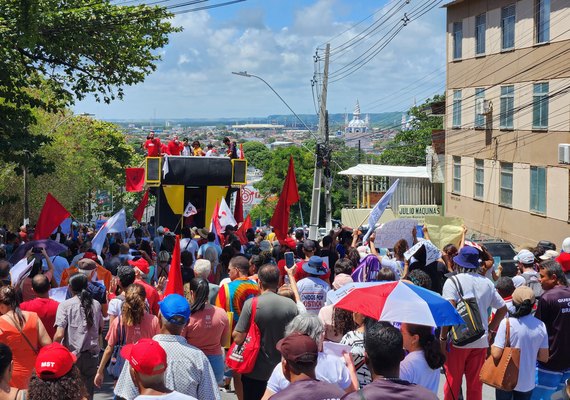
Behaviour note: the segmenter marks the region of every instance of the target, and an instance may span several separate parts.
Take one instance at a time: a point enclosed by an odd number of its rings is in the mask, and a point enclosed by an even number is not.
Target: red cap
[[[92,252],[85,252],[83,256],[83,258],[89,259],[95,261],[97,263],[99,263],[99,261],[97,256],[98,255]]]
[[[561,266],[563,270],[565,273],[570,272],[570,253],[567,253],[563,252],[555,259]]]
[[[149,264],[143,257],[140,258],[136,260],[130,260],[129,259],[128,264],[134,267],[139,269],[145,275],[149,273],[150,269]]]
[[[277,349],[287,361],[298,363],[303,363],[316,364],[318,356],[318,348],[316,343],[310,336],[297,332],[295,332],[277,342],[276,347]]]
[[[161,374],[166,370],[167,364],[167,358],[165,350],[161,347],[157,341],[149,338],[144,338],[133,344],[129,344],[123,347],[121,351],[121,356],[127,361],[128,361],[133,369],[143,375],[151,376]]]
[[[35,369],[38,376],[42,379],[57,379],[67,374],[72,368],[77,358],[65,347],[57,342],[55,342],[47,346],[42,347],[37,356],[35,364]]]

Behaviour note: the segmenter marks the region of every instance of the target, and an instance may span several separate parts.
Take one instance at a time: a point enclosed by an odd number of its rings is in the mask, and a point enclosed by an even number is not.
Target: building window
[[[548,99],[549,83],[539,83],[533,85],[533,117],[532,128],[535,129],[544,130],[548,128],[548,108],[549,98]]]
[[[453,59],[461,59],[462,55],[462,22],[457,22],[453,23]]]
[[[457,156],[453,156],[453,188],[452,192],[456,194],[460,194],[461,192],[461,157]]]
[[[452,126],[453,128],[457,128],[461,127],[461,119],[462,105],[461,94],[462,96],[461,90],[454,90],[453,95],[453,111]]]
[[[475,88],[475,118],[474,122],[475,128],[481,129],[485,127],[484,102],[485,98],[485,88]]]
[[[500,205],[512,207],[513,187],[513,163],[501,163],[500,174]]]
[[[485,54],[486,50],[485,36],[486,34],[486,14],[484,13],[476,16],[475,27],[475,51],[476,55],[481,55]]]
[[[482,200],[484,197],[484,160],[480,159],[475,159],[474,190],[474,198]]]
[[[546,168],[542,167],[535,167],[531,166],[530,171],[530,211],[535,213],[546,214]]]
[[[500,107],[500,129],[514,129],[514,85],[508,86],[501,86]]]
[[[501,17],[502,50],[509,50],[515,48],[515,4],[502,8]]]
[[[544,43],[550,41],[550,0],[536,0],[535,21],[535,35],[536,43]]]

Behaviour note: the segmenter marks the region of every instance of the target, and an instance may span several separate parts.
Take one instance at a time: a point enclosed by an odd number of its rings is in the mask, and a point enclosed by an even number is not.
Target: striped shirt
[[[201,400],[220,400],[219,390],[215,379],[213,371],[207,358],[202,351],[193,346],[189,345],[184,337],[177,335],[171,335],[159,334],[152,338],[157,341],[165,351],[167,355],[167,366],[165,378],[165,384],[167,388],[184,394],[189,395]],[[131,378],[129,370],[129,363],[125,362],[123,369],[114,390],[115,395],[123,398],[127,400],[132,400],[139,395],[137,388]]]

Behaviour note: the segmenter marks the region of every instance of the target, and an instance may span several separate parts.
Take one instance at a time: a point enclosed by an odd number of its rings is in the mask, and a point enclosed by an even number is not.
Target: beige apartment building
[[[570,124],[570,2],[563,0],[457,0],[447,3],[447,46],[445,172],[445,215],[462,217],[469,229],[507,240],[518,246],[549,240],[560,246],[563,238],[570,236],[569,212]]]

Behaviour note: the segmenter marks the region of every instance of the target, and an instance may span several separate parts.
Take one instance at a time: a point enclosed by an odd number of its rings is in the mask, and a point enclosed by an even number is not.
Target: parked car
[[[517,268],[518,262],[514,260],[514,257],[517,253],[511,243],[507,241],[495,240],[482,240],[480,241],[474,241],[477,243],[485,246],[492,256],[501,258],[502,276],[513,277],[517,275]]]

